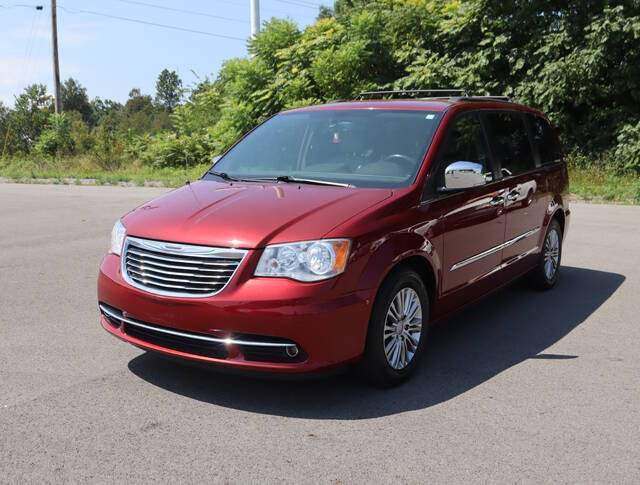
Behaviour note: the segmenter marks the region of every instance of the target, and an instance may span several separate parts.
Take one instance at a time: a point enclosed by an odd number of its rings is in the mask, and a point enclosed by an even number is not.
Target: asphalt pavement
[[[572,204],[572,222],[564,248],[562,275],[554,291],[539,294],[520,283],[493,294],[431,334],[426,356],[413,380],[391,390],[372,389],[350,374],[310,381],[294,382],[223,375],[169,362],[114,339],[99,327],[96,294],[96,275],[114,222],[123,213],[167,189],[0,184],[0,483],[50,482],[329,483],[640,483],[640,207]]]

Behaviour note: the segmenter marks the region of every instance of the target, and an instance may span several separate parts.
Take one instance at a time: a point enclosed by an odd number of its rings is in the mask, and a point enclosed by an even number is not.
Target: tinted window
[[[444,174],[446,167],[452,163],[460,161],[467,161],[477,163],[483,165],[483,172],[488,174],[492,173],[487,149],[480,121],[478,117],[473,113],[465,114],[454,120],[449,129],[444,145],[439,154],[439,158],[437,184],[440,187],[444,186]]]
[[[532,155],[531,147],[526,130],[523,117],[518,112],[490,112],[484,114],[494,161],[498,172],[505,176],[521,174],[535,168],[535,162]]]
[[[542,165],[543,164],[553,163],[562,159],[562,152],[556,136],[548,121],[538,116],[532,115],[527,115],[530,123],[533,141],[534,145],[538,151]]]
[[[254,130],[221,158],[214,166],[215,171],[228,173],[232,177],[245,179],[287,176],[344,183],[367,187],[403,187],[412,183],[421,165],[442,113],[421,111],[379,110],[358,110],[326,110],[286,113],[275,116]]]

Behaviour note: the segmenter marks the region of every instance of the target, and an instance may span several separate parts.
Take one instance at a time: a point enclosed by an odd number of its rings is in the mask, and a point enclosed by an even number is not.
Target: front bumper
[[[122,277],[120,257],[110,254],[103,259],[98,279],[98,301],[102,306],[101,323],[103,328],[114,336],[141,348],[183,358],[245,370],[285,373],[304,373],[330,369],[358,359],[363,353],[373,295],[371,290],[344,294],[336,289],[336,279],[315,283],[303,283],[277,278],[253,278],[248,268],[252,263],[245,261],[227,287],[215,296],[203,298],[180,298],[155,295],[130,286]],[[203,347],[179,345],[169,340],[150,337],[149,329],[169,335],[201,336],[215,345],[223,345],[216,352],[202,350]],[[273,343],[283,343],[279,350],[285,351],[295,344],[300,352],[290,358],[274,358],[267,353],[261,353],[259,347],[244,343],[269,342],[268,351],[275,350]],[[104,310],[116,311],[116,315],[131,320],[130,324],[120,324]]]

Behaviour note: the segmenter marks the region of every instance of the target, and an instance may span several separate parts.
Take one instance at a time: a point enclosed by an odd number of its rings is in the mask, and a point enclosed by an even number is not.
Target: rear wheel
[[[427,291],[419,275],[411,270],[404,269],[396,271],[389,276],[380,289],[375,301],[368,332],[365,353],[361,366],[364,375],[371,382],[378,385],[389,386],[397,384],[408,378],[415,369],[425,345],[428,327],[429,303]]]
[[[556,283],[558,278],[561,261],[562,249],[562,230],[560,224],[556,219],[552,219],[547,230],[537,266],[532,274],[535,286],[543,290],[551,289]]]

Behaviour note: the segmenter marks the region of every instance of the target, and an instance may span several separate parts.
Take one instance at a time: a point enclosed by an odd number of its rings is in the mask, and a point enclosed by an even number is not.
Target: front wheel
[[[548,226],[538,263],[532,274],[534,283],[537,288],[544,290],[551,289],[556,283],[558,278],[561,261],[562,251],[562,228],[557,220],[553,219]]]
[[[391,274],[383,284],[378,293],[372,313],[363,360],[361,366],[364,375],[371,382],[378,385],[389,386],[402,382],[414,371],[425,345],[428,327],[429,303],[428,294],[423,281],[417,273],[408,269],[401,269]]]

